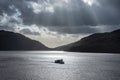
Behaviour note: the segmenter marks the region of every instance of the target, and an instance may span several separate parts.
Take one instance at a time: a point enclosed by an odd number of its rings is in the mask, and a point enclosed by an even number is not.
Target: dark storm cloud
[[[120,7],[119,3],[120,5],[120,0],[98,0],[98,1],[100,5],[100,7],[93,7],[93,10],[95,13],[99,22],[99,24],[108,25],[117,25],[118,24],[119,26],[120,22]]]
[[[120,25],[100,25],[96,26],[89,26],[75,27],[69,27],[69,30],[68,27],[57,28],[57,29],[55,27],[50,27],[49,30],[54,31],[58,30],[57,31],[59,32],[57,33],[61,33],[65,34],[63,33],[76,34],[80,34],[78,33],[85,34],[89,34],[98,33],[109,32],[115,30],[120,29]]]
[[[95,23],[91,16],[87,10],[86,8],[85,10],[85,5],[83,5],[83,2],[79,0],[80,1],[73,0],[75,1],[71,1],[75,3],[73,4],[71,4],[73,10],[71,11],[67,10],[68,8],[67,9],[61,8],[63,9],[59,8],[55,8],[55,12],[51,15],[50,13],[40,12],[42,13],[36,14],[34,13],[31,8],[28,8],[27,3],[26,1],[30,1],[31,0],[1,0],[0,3],[0,13],[7,12],[5,13],[12,14],[13,12],[13,11],[9,9],[9,6],[13,5],[17,8],[19,9],[22,14],[21,16],[23,20],[24,24],[30,24],[28,25],[35,24],[47,26],[70,26],[85,25],[83,24],[88,25],[95,25]],[[34,2],[36,1],[34,0],[33,0]],[[76,5],[77,3],[77,7]],[[81,6],[78,6],[79,5]]]
[[[69,30],[68,27],[57,28],[57,30],[55,27],[51,27],[48,29],[52,31],[56,31],[56,30],[60,33],[64,33],[62,34],[66,33],[73,34],[79,34],[80,33],[85,34],[96,33],[96,31],[97,33],[96,28],[93,28],[89,26],[84,26],[80,27],[69,27]]]
[[[55,12],[51,14],[49,13],[42,12],[39,14],[37,14],[33,16],[32,16],[28,18],[33,18],[28,20],[27,19],[28,23],[35,23],[40,25],[49,26],[72,26],[87,25],[96,25],[95,21],[94,20],[88,10],[87,10],[85,5],[82,4],[84,4],[83,2],[79,0],[80,1],[75,0],[70,2],[73,4],[67,5],[70,7],[65,7],[59,8],[61,7],[57,7],[53,8],[55,9]]]
[[[96,19],[94,19],[94,14],[92,14],[92,10],[91,12],[89,7],[90,6],[88,6],[80,0],[71,0],[70,6],[69,4],[68,6],[70,7],[65,7],[61,8],[55,7],[55,12],[51,15],[50,13],[42,12],[38,14],[36,14],[30,9],[32,8],[27,8],[24,4],[24,7],[20,8],[23,15],[22,16],[23,19],[25,24],[34,24],[34,23],[39,25],[50,26],[73,26],[90,25],[94,25],[101,24],[106,25],[110,24],[108,25],[114,25],[115,23],[115,25],[120,23],[120,13],[119,15],[120,11],[120,1],[118,0],[98,0],[99,4],[100,2],[101,7],[98,7],[93,5],[93,7],[92,8],[96,15],[98,20],[97,24],[96,21]]]
[[[13,28],[6,26],[0,26],[0,30],[5,30],[14,31],[14,28]]]
[[[40,9],[39,9],[41,6],[36,5],[39,3],[41,3],[38,5],[40,5],[45,2],[45,6],[46,6],[47,3],[47,6],[53,6],[52,4],[55,4],[57,0],[0,0],[0,15],[2,15],[4,13],[8,14],[10,16],[12,15],[17,11],[10,9],[10,6],[13,6],[20,11],[21,15],[19,17],[23,20],[21,24],[25,25],[30,26],[34,24],[48,27],[49,29],[53,31],[57,31],[61,33],[92,33],[96,32],[96,29],[94,28],[89,27],[91,26],[104,25],[119,25],[120,23],[120,0],[95,0],[100,4],[99,6],[92,4],[94,5],[90,6],[86,4],[81,0],[68,0],[71,2],[67,4],[68,3],[63,4],[62,2],[61,6],[58,6],[58,4],[54,6],[54,10],[51,9],[53,8],[48,9],[53,11],[49,12],[51,11],[46,12],[48,11],[42,9],[40,13]],[[38,13],[35,13],[34,8],[32,8],[33,2],[34,3],[37,3],[35,4],[36,8],[38,8]],[[23,30],[22,32],[31,34],[32,33],[28,30]],[[4,27],[5,29],[9,29],[8,27]],[[112,27],[108,29],[114,29],[114,27]],[[30,6],[29,2],[31,2],[32,3]],[[73,27],[74,26],[76,27]]]

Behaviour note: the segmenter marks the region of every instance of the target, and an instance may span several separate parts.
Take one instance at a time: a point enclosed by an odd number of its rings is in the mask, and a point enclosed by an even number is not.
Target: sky
[[[71,43],[79,40],[84,37],[94,33],[107,32],[118,29],[120,29],[120,0],[0,0],[0,30],[6,30],[15,32],[23,34],[28,37],[32,39],[34,39],[41,42],[47,46],[52,48],[55,47]]]

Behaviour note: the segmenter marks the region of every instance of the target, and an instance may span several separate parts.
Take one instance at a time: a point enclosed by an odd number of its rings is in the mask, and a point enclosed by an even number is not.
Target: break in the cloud
[[[74,41],[75,41],[81,38],[82,35],[86,35],[98,32],[103,32],[115,30],[120,28],[120,0],[0,0],[0,29],[8,30],[18,32],[24,34],[28,36],[34,36],[35,40],[36,39],[40,40],[37,38],[39,37],[42,42],[47,44],[51,45],[55,42],[54,40],[60,45]],[[61,41],[60,42],[57,40],[55,39],[59,39]],[[34,35],[39,36],[36,38],[35,37],[35,36]],[[54,42],[49,42],[49,41],[53,41]],[[57,45],[56,43],[54,46]]]
[[[64,33],[69,31],[73,33],[76,27],[76,30],[81,29],[83,29],[75,32],[80,33],[81,33],[85,32],[90,33],[95,30],[92,28],[91,30],[90,26],[105,25],[119,25],[120,21],[120,8],[119,4],[120,2],[119,0],[59,0],[61,1],[57,0],[0,0],[0,13],[1,19],[6,17],[12,20],[8,20],[7,24],[12,23],[18,24],[20,23],[24,25],[32,25],[34,24],[40,26],[44,26],[48,28],[53,27],[57,30],[56,31],[60,28],[63,32],[64,31]],[[64,26],[66,30],[67,31],[63,30],[62,30]],[[4,23],[2,19],[1,21],[2,25]],[[17,21],[16,23],[13,21]],[[74,29],[73,30],[73,31],[70,30]]]

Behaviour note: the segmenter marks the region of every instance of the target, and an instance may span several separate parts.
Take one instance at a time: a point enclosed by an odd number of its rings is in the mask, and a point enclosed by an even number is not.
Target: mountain
[[[0,33],[0,50],[48,50],[48,48],[39,42],[34,40],[32,40],[28,38],[21,34],[7,31],[1,30]]]
[[[70,44],[56,48],[54,50],[61,50],[75,52],[90,52],[105,53],[120,53],[120,29],[118,30],[116,30],[112,32],[100,33],[93,34],[87,37],[81,39],[80,41]],[[8,31],[1,30],[0,33],[0,50],[53,50],[53,49],[50,49],[45,46],[41,43],[37,41],[33,40],[30,39],[21,34]]]
[[[105,53],[120,53],[120,29],[118,30],[116,30],[112,32],[100,33],[93,34],[87,37],[81,39],[80,41],[67,45],[56,48],[58,50],[70,51],[75,52],[90,52]]]

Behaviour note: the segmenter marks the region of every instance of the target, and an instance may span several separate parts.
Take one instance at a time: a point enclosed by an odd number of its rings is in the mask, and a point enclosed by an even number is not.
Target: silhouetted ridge
[[[29,39],[30,38],[25,37],[25,36],[18,33],[11,32],[2,30],[0,32],[0,50],[47,50],[48,48],[42,44],[37,41]]]
[[[97,33],[81,39],[80,41],[67,45],[57,48],[58,49],[67,51],[78,52],[92,52],[107,53],[120,53],[120,29],[118,30],[116,30],[112,32],[102,33]]]

